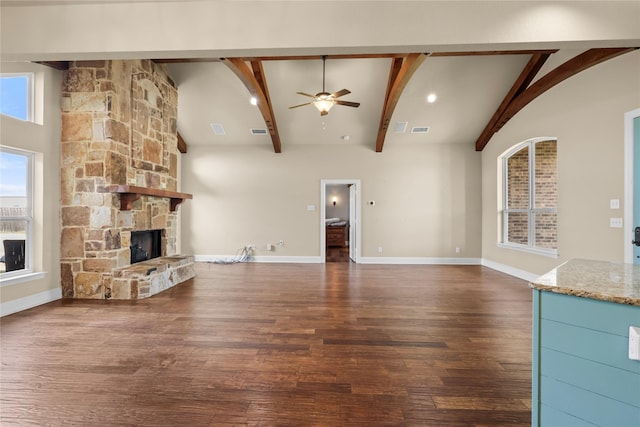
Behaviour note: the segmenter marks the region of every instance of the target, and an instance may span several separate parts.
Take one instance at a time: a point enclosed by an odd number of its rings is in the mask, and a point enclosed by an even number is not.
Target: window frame
[[[3,282],[2,285],[15,283],[14,281],[8,282],[6,280],[26,276],[34,273],[33,253],[34,235],[34,166],[36,153],[29,151],[3,145],[0,145],[0,152],[9,153],[15,155],[23,156],[27,159],[26,174],[26,211],[24,216],[6,217],[0,217],[1,220],[13,220],[26,222],[25,239],[25,268],[18,270],[7,272],[0,272],[0,278]]]
[[[501,187],[502,193],[500,202],[501,234],[501,241],[497,242],[499,247],[518,250],[522,251],[546,256],[554,258],[558,258],[557,221],[557,201],[555,207],[551,208],[536,208],[535,197],[536,191],[535,147],[537,143],[541,142],[554,141],[556,144],[556,172],[557,170],[557,137],[538,137],[529,139],[517,144],[508,150],[500,157],[501,163]],[[508,160],[514,155],[522,150],[528,146],[528,208],[509,208],[509,191],[508,182],[509,178],[508,167]],[[556,249],[536,246],[535,242],[536,232],[535,214],[551,213],[556,214]],[[508,217],[510,213],[527,213],[527,245],[508,241],[509,234]]]
[[[24,119],[12,115],[6,114],[0,112],[4,116],[13,118],[14,119],[22,121],[35,123],[35,73],[29,72],[24,72],[22,73],[0,73],[0,79],[4,78],[27,77],[26,109],[27,117]]]

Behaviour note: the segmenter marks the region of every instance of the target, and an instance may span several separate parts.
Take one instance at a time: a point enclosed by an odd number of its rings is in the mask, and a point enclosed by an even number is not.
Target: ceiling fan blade
[[[290,109],[296,108],[312,104],[311,102],[307,102],[309,103],[305,103],[301,104],[288,107]]]
[[[317,97],[316,96],[306,93],[302,92],[296,92],[297,94],[313,98]]]
[[[347,106],[352,107],[356,107],[356,108],[360,106],[360,103],[356,102],[344,101],[340,100],[336,100],[336,103],[339,105]]]
[[[350,91],[346,89],[343,89],[339,91],[332,94],[333,97],[336,98],[343,96],[347,94],[352,93]]]

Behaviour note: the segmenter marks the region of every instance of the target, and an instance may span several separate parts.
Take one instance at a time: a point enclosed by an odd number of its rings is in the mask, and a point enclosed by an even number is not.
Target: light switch
[[[314,211],[316,210],[316,206],[314,205],[307,205],[307,211]]]
[[[634,360],[640,360],[640,327],[629,326],[629,359]]]
[[[621,218],[610,218],[610,227],[613,228],[622,228],[623,226],[623,219]]]
[[[620,203],[619,199],[611,199],[610,202],[610,209],[619,209],[620,207]]]

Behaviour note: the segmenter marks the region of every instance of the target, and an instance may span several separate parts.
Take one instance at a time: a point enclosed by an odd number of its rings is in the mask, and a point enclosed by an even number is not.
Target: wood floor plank
[[[137,302],[61,300],[0,319],[0,424],[4,426],[297,426],[522,426],[530,424],[531,397],[531,292],[525,282],[480,266],[362,265],[336,262],[324,264],[197,264],[195,278],[151,298]]]

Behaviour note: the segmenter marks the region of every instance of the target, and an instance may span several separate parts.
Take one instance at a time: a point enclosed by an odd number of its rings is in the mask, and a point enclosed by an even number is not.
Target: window
[[[33,100],[34,96],[33,85],[33,75],[28,73],[26,74],[4,74],[0,75],[0,113],[9,116],[26,121],[33,121]]]
[[[33,195],[32,184],[34,154],[26,151],[0,146],[0,238],[2,242],[0,249],[0,277],[5,278],[32,272],[31,252],[33,219],[32,199]]]
[[[557,181],[556,140],[549,138],[536,138],[517,145],[502,156],[502,216],[502,244],[507,247],[528,250],[553,256],[557,254]]]

